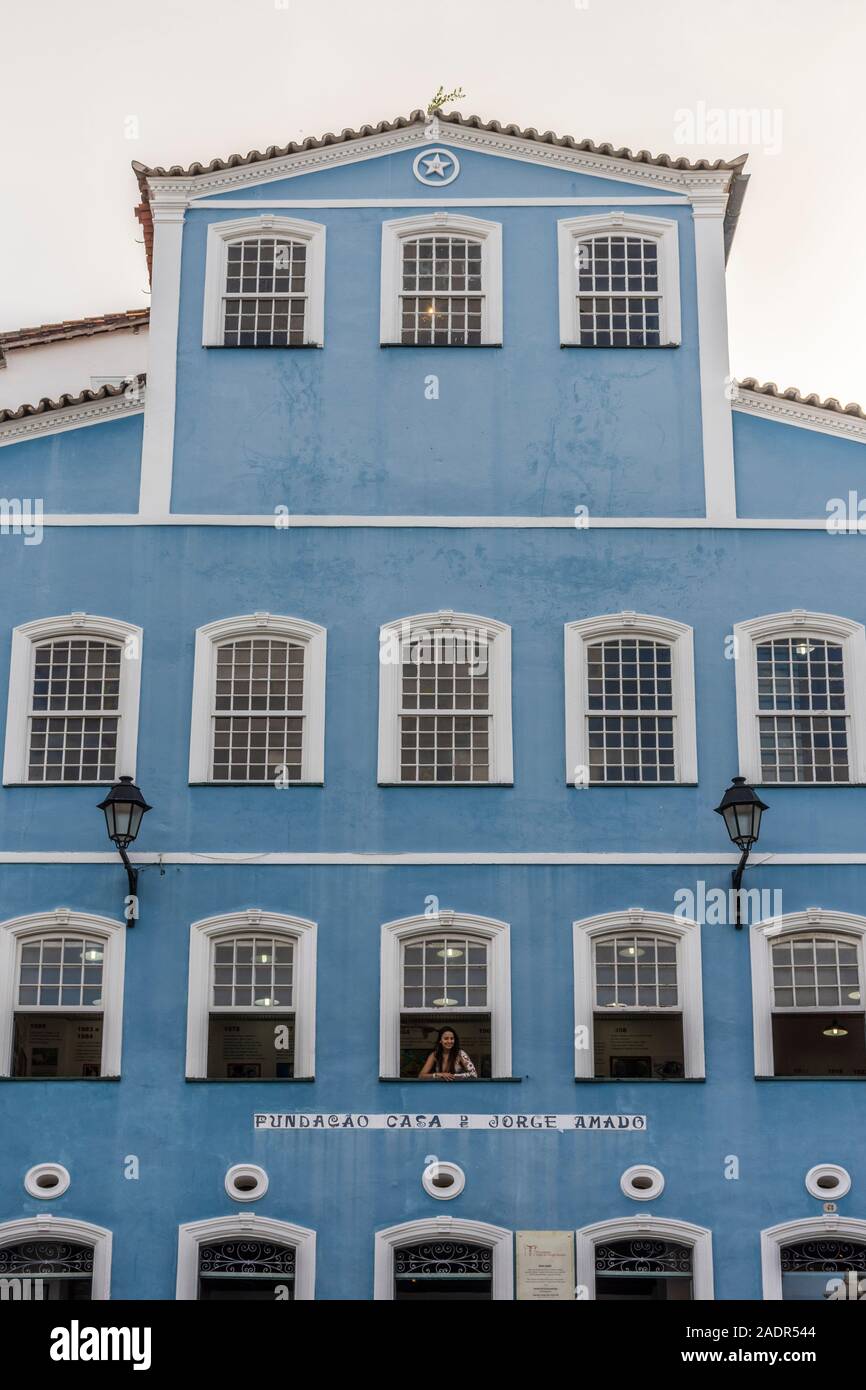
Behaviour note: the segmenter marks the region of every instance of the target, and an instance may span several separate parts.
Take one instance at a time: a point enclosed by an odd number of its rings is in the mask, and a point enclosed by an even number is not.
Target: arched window
[[[302,783],[320,784],[324,778],[325,679],[326,629],[300,619],[262,613],[215,621],[197,630],[190,744],[190,783],[265,783],[281,787]]]
[[[325,226],[266,214],[259,217],[212,223],[208,228],[203,344],[210,347],[296,347],[323,345]]]
[[[704,1077],[700,929],[696,922],[635,908],[574,923],[575,991],[575,1078],[650,1080],[675,1080]]]
[[[558,223],[560,282],[560,338],[562,345],[588,347],[659,347],[677,345],[680,340],[678,229],[674,220],[612,213],[565,218]]]
[[[864,945],[866,918],[814,908],[751,926],[751,943],[756,1075],[793,1077],[866,1076],[866,1008],[864,1002]]]
[[[651,1217],[600,1222],[576,1231],[576,1273],[580,1296],[597,1301],[704,1301],[713,1299],[712,1240],[710,1230],[687,1222]]]
[[[824,1215],[779,1224],[761,1232],[763,1294],[764,1300],[805,1301],[823,1301],[862,1300],[866,1294],[866,1220]]]
[[[513,777],[511,708],[511,666],[510,627],[496,620],[446,610],[395,620],[380,629],[379,784],[426,785],[511,784]]]
[[[654,785],[696,782],[697,772],[693,645],[692,628],[672,620],[628,612],[571,622],[565,626],[566,742],[567,780],[578,787],[599,784]]]
[[[21,1283],[20,1296],[31,1301],[102,1301],[110,1298],[111,1232],[93,1224],[68,1218],[46,1216],[24,1219],[0,1224],[0,1279],[14,1290],[17,1280]]]
[[[13,630],[3,782],[8,784],[102,784],[135,771],[142,644],[142,629],[128,623],[78,612],[23,624]]]
[[[485,1223],[456,1219],[445,1216],[405,1223],[377,1232],[375,1246],[374,1300],[412,1301],[453,1300],[479,1301],[508,1300],[513,1299],[513,1237],[510,1231]]]
[[[316,1238],[315,1231],[280,1220],[257,1216],[231,1216],[185,1224],[179,1227],[176,1299],[186,1301],[312,1301],[315,1296],[315,1272]]]
[[[502,343],[501,225],[443,211],[435,214],[384,222],[382,232],[382,276],[381,341],[383,345],[472,347]]]
[[[832,615],[795,610],[735,624],[737,714],[741,772],[751,783],[798,785],[866,782],[866,732],[864,708],[866,697],[866,631],[862,624]]]
[[[17,918],[0,924],[0,1076],[43,1078],[96,1078],[120,1074],[125,936],[125,924],[60,907],[51,912]]]
[[[315,1000],[316,924],[305,919],[250,909],[197,922],[191,926],[186,1076],[190,1078],[237,1081],[265,1079],[286,1080],[315,1075]]]
[[[433,917],[412,917],[382,926],[381,981],[380,1076],[385,1077],[417,1077],[435,1044],[439,1031],[448,1025],[454,1029],[479,1078],[511,1075],[509,927],[504,923],[442,909]]]

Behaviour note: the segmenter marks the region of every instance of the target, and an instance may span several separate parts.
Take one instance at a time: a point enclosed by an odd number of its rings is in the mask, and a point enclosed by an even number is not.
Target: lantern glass
[[[125,848],[136,839],[144,812],[151,809],[130,776],[124,776],[111,789],[100,807],[104,812],[108,836],[117,846]]]
[[[751,787],[747,786],[744,778],[738,777],[733,780],[732,786],[727,790],[717,811],[722,815],[730,838],[741,850],[746,850],[756,843],[759,837],[762,814],[766,807]]]

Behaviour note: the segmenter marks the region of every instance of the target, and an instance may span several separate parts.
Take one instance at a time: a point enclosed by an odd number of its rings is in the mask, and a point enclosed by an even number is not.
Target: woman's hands
[[[434,1073],[434,1079],[440,1080],[451,1081],[455,1079],[453,1073]]]

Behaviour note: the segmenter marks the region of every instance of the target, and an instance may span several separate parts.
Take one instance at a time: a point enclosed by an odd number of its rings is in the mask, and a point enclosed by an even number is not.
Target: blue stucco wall
[[[830,505],[832,499],[843,499],[847,508],[849,491],[857,493],[860,500],[866,498],[866,449],[862,443],[735,411],[733,416],[738,516],[767,519],[774,517],[827,519],[836,514]],[[852,536],[837,537],[849,543],[856,538]],[[856,505],[851,518],[857,519]]]
[[[38,437],[0,448],[0,494],[7,498],[42,498],[42,513],[127,513],[137,511],[143,419],[142,413],[94,425]]]

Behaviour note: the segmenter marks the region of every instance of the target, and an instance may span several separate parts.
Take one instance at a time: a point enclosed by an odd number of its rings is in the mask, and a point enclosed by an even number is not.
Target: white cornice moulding
[[[781,423],[847,439],[866,444],[866,420],[854,415],[830,411],[822,408],[801,403],[779,396],[769,396],[738,387],[732,403],[734,410],[751,415],[773,419]]]
[[[549,516],[371,515],[292,514],[287,519],[286,530],[305,528],[341,529],[511,529],[566,530],[575,529],[575,516]],[[65,513],[44,515],[42,526],[89,527],[164,526],[275,527],[275,516],[226,513],[196,514],[172,513],[155,509],[134,513]],[[638,517],[588,517],[585,529],[613,530],[624,529],[649,530],[756,530],[827,531],[827,518],[774,518]],[[856,522],[851,522],[852,534],[857,534]]]
[[[481,131],[442,123],[439,144],[478,151],[540,165],[591,174],[618,182],[633,183],[694,196],[708,193],[723,198],[735,171],[729,169],[711,170],[684,170],[623,160],[597,153],[541,144],[500,133]],[[249,165],[235,167],[184,178],[168,178],[152,174],[147,181],[153,206],[228,190],[274,182],[341,165],[346,165],[397,152],[422,148],[432,143],[421,123],[400,130],[385,132],[349,143],[308,150]]]
[[[239,852],[235,851],[146,851],[134,853],[135,863],[156,865],[179,864],[204,867],[232,865],[275,867],[300,865],[322,867],[357,866],[368,867],[450,865],[535,866],[574,866],[597,865],[602,867],[687,865],[698,866],[728,866],[736,864],[740,857],[737,853],[720,851],[682,852],[569,852],[551,851],[499,852],[495,851],[389,852],[356,850],[352,851]],[[107,851],[0,851],[0,864],[43,865],[89,864],[96,865],[117,865],[117,854]],[[750,868],[810,865],[866,865],[866,852],[804,852],[800,853],[771,853],[753,857]]]
[[[74,405],[37,415],[28,416],[0,423],[0,447],[36,437],[63,432],[103,423],[109,420],[142,413],[144,409],[145,389],[139,386],[135,401],[128,400],[123,395]]]

